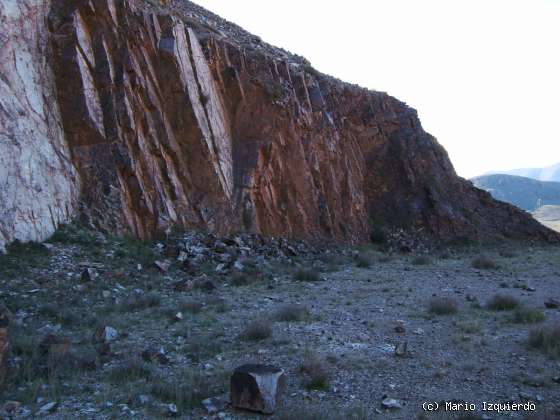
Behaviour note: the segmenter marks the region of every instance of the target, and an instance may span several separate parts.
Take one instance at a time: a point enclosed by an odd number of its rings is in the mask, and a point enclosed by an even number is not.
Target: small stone
[[[37,413],[39,415],[45,415],[54,412],[58,406],[58,403],[56,402],[50,402],[45,404],[40,407]]]
[[[169,416],[176,416],[180,413],[176,404],[167,404],[166,407],[166,414]]]
[[[407,341],[406,341],[398,343],[395,347],[395,355],[398,357],[405,357],[407,354],[407,349],[408,345]]]
[[[520,391],[519,396],[521,400],[530,401],[533,399],[531,395],[525,392],[521,392]]]
[[[100,343],[109,343],[117,339],[118,335],[118,331],[114,328],[109,326],[105,326],[100,328],[95,332],[94,337],[94,341]]]
[[[111,297],[111,292],[106,290],[105,289],[102,293],[103,298],[106,299],[107,299]]]
[[[177,259],[179,262],[183,262],[183,263],[189,259],[187,258],[189,258],[187,253],[183,251],[180,251],[178,256]]]
[[[17,401],[6,401],[3,406],[3,410],[6,414],[11,415],[16,415],[19,410],[21,406],[21,403]]]
[[[217,288],[213,281],[209,279],[205,279],[207,280],[204,280],[197,282],[196,287],[199,289],[209,292],[213,291]]]
[[[415,334],[418,335],[422,335],[426,332],[421,328],[418,328],[412,332]]]
[[[151,348],[144,350],[141,354],[142,359],[147,362],[158,363],[164,365],[168,364],[170,361],[163,348],[156,349]]]
[[[285,388],[285,375],[283,370],[273,366],[263,365],[244,365],[236,368],[231,378],[230,389],[230,394],[231,402],[234,407],[267,414],[273,414],[280,402],[281,395]]]
[[[383,408],[388,409],[402,409],[403,407],[402,403],[398,400],[391,398],[385,397],[381,402]]]
[[[214,414],[218,412],[219,411],[217,407],[214,404],[211,398],[209,398],[204,400],[203,399],[202,403],[205,408],[209,414]]]
[[[81,280],[85,282],[89,282],[95,280],[99,275],[95,269],[88,267],[89,268],[85,268],[81,274]]]
[[[237,271],[242,271],[244,269],[244,265],[238,260],[233,264],[234,269],[239,270]]]
[[[466,295],[466,300],[469,302],[477,302],[478,300],[478,298],[476,296],[469,294]]]
[[[152,399],[149,395],[142,394],[137,397],[137,401],[139,405],[145,405],[149,403]]]
[[[552,298],[550,298],[546,300],[544,304],[547,309],[556,309],[560,308],[560,301],[556,299]]]
[[[171,266],[171,261],[167,260],[162,260],[164,261],[155,261],[154,264],[161,272],[167,272]]]
[[[195,286],[195,283],[191,280],[181,280],[183,281],[176,282],[173,287],[175,291],[183,292],[187,292],[193,290]]]
[[[178,312],[172,317],[173,321],[178,322],[183,320],[184,318],[183,314],[182,312]]]
[[[220,412],[226,408],[228,402],[228,398],[227,394],[225,395],[219,396],[205,399],[201,402],[209,414],[214,414]]]

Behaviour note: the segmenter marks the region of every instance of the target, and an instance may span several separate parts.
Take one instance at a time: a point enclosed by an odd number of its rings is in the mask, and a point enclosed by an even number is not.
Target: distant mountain
[[[501,201],[507,202],[525,210],[532,212],[544,205],[560,205],[560,182],[545,182],[525,177],[499,174],[476,177],[471,180],[475,186],[491,193],[493,197]]]
[[[508,170],[510,171],[490,172],[485,175],[490,175],[501,174],[518,176],[531,178],[542,181],[553,181],[560,182],[560,161],[559,163],[543,168],[531,168]]]

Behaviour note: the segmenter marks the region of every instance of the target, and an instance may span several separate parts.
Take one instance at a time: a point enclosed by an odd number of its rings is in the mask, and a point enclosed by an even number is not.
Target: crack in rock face
[[[315,71],[307,61],[275,47],[187,1],[168,1],[156,7],[139,0],[93,0],[86,2],[55,0],[45,2],[0,0],[2,15],[8,27],[0,67],[0,137],[0,246],[13,240],[43,240],[60,224],[79,214],[89,224],[108,232],[149,238],[178,226],[188,229],[205,229],[221,234],[242,230],[263,234],[351,242],[368,241],[373,230],[406,232],[448,240],[478,240],[507,237],[558,240],[556,235],[513,207],[495,200],[456,175],[444,149],[421,126],[416,111],[391,96],[350,85]]]
[[[53,233],[59,223],[66,222],[74,215],[79,184],[74,167],[71,163],[69,150],[65,142],[49,63],[52,58],[48,45],[48,36],[45,21],[49,3],[29,0],[17,1],[1,0],[0,5],[0,21],[2,25],[0,59],[0,251],[8,243],[16,239],[23,241],[43,240]]]

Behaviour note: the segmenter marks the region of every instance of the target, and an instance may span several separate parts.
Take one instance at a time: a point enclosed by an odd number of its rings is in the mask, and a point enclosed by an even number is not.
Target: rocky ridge
[[[35,212],[32,222],[2,218],[3,243],[16,239],[44,239],[60,223],[79,213],[90,224],[102,230],[148,238],[177,226],[193,229],[208,229],[219,234],[240,230],[278,236],[333,239],[350,242],[367,241],[372,229],[400,229],[443,239],[483,239],[491,237],[506,237],[558,240],[556,236],[513,207],[493,200],[489,195],[456,176],[445,150],[421,126],[416,111],[389,95],[349,85],[315,71],[304,59],[274,47],[187,1],[96,0],[81,2],[52,0],[45,29],[39,25],[43,35],[39,43],[14,44],[14,49],[42,47],[32,54],[47,58],[54,84],[37,83],[54,109],[61,109],[53,124],[61,125],[64,142],[43,138],[52,150],[46,160],[56,156],[69,167],[54,171],[55,177],[42,177],[47,184],[62,175],[65,179],[56,185],[61,191],[49,194],[54,204],[34,193],[38,185],[28,181],[19,184],[16,194],[21,198],[11,212],[29,212],[33,202],[56,216]],[[11,19],[7,37],[17,41],[21,28],[2,0],[2,15]],[[1,68],[2,73],[21,74],[21,69]],[[29,226],[43,226],[47,218],[49,227],[34,231]],[[22,89],[9,83],[13,97]],[[15,8],[24,13],[27,2]],[[34,60],[27,63],[38,70]]]

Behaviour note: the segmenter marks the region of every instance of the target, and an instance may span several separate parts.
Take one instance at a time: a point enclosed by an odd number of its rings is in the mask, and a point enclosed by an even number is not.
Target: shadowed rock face
[[[443,239],[468,238],[474,239],[504,235],[522,238],[556,238],[515,207],[493,201],[490,196],[457,177],[444,149],[422,128],[415,110],[384,93],[367,91],[315,72],[304,59],[279,50],[187,1],[169,1],[164,7],[154,8],[139,0],[94,0],[88,1],[53,0],[48,21],[52,52],[50,58],[56,77],[56,94],[66,141],[81,182],[81,213],[97,226],[118,233],[130,233],[146,238],[177,224],[189,228],[207,228],[221,232],[244,229],[265,234],[337,239],[352,242],[366,240],[372,224],[418,230]]]

